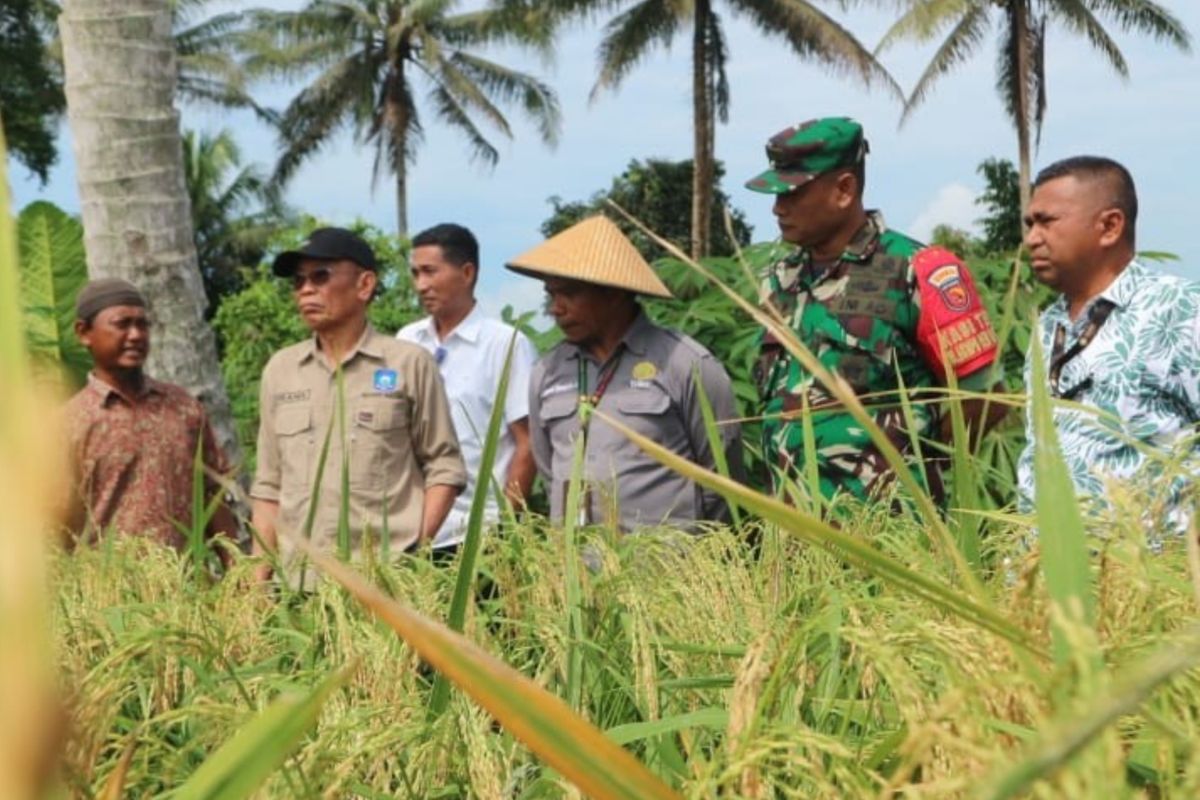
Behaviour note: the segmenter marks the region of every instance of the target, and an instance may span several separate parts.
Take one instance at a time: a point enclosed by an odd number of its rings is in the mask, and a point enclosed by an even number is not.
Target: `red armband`
[[[920,298],[921,311],[916,333],[919,352],[938,378],[945,379],[945,365],[949,365],[960,379],[992,363],[997,356],[998,344],[996,335],[980,299],[969,271],[958,257],[944,247],[930,246],[914,254],[912,262]]]

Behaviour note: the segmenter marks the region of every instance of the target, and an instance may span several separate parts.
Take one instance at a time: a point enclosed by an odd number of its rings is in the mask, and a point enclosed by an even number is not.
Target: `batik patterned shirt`
[[[1200,419],[1200,284],[1150,271],[1135,260],[1072,321],[1065,297],[1060,296],[1041,317],[1038,333],[1048,376],[1056,329],[1062,325],[1066,332],[1064,352],[1078,339],[1087,323],[1092,306],[1104,299],[1114,307],[1087,347],[1062,367],[1058,385],[1064,391],[1076,386],[1087,386],[1073,399],[1086,409],[1056,404],[1053,413],[1060,448],[1079,497],[1091,512],[1103,507],[1107,481],[1137,477],[1150,480],[1163,469],[1164,458],[1195,459],[1195,425]],[[1018,465],[1021,510],[1032,510],[1034,495],[1032,419],[1027,415],[1027,444]],[[1180,506],[1184,481],[1177,478],[1169,489],[1166,517],[1167,528],[1183,529],[1189,516]],[[1026,359],[1025,384],[1032,385],[1032,347]]]
[[[215,441],[203,406],[180,387],[146,378],[140,396],[130,398],[92,374],[85,387],[69,400],[66,411],[72,455],[73,500],[83,508],[83,529],[74,533],[89,541],[106,531],[147,537],[181,549],[187,538],[177,525],[189,528],[192,520],[194,461],[198,447],[203,447],[203,460],[210,471],[227,473],[227,465]],[[210,475],[206,480],[206,497],[210,497],[220,488]]]

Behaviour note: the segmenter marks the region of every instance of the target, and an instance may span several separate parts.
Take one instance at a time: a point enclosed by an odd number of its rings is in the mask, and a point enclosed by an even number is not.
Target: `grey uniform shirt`
[[[683,334],[659,328],[640,313],[607,363],[616,362],[616,369],[596,408],[674,452],[711,470],[715,463],[704,424],[695,377],[696,371],[712,406],[732,474],[740,478],[742,471],[741,440],[730,379],[721,364],[702,346]],[[661,524],[684,527],[701,520],[723,521],[729,517],[724,500],[658,463],[597,416],[589,424],[583,474],[590,522],[617,521],[622,529]],[[579,347],[564,341],[545,356],[534,366],[530,386],[530,432],[533,455],[549,491],[552,521],[562,521],[576,438],[579,434],[579,364],[584,359],[589,394],[595,393],[604,366]]]

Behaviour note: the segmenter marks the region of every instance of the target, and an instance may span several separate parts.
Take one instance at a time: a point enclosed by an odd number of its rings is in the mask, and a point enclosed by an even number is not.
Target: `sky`
[[[670,50],[659,49],[636,68],[620,89],[589,101],[603,19],[562,30],[553,63],[511,48],[493,48],[485,54],[509,66],[533,72],[556,88],[564,121],[557,147],[548,148],[514,110],[512,140],[494,134],[501,160],[493,170],[472,161],[462,136],[425,113],[425,137],[409,175],[409,225],[412,232],[445,221],[470,226],[482,243],[480,303],[492,315],[510,303],[520,312],[541,306],[541,283],[503,270],[503,262],[541,241],[539,226],[551,213],[550,196],[579,200],[607,187],[632,159],[691,157],[690,34],[678,37]],[[994,88],[997,32],[961,70],[945,79],[901,128],[899,100],[880,89],[871,90],[801,60],[781,41],[766,37],[722,2],[716,2],[728,37],[731,120],[716,129],[716,154],[726,165],[724,189],[753,226],[756,242],[777,238],[769,197],[744,190],[742,183],[766,167],[764,145],[770,135],[794,123],[819,116],[848,115],[862,122],[871,146],[867,172],[867,205],[882,210],[890,226],[924,239],[939,222],[974,231],[982,211],[973,201],[984,186],[976,167],[989,156],[1016,159],[1016,139]],[[1130,168],[1139,193],[1138,248],[1176,253],[1182,259],[1169,270],[1200,281],[1200,238],[1194,229],[1200,192],[1200,58],[1109,26],[1130,67],[1130,79],[1124,82],[1084,40],[1052,26],[1046,46],[1048,108],[1033,169],[1067,156],[1086,153],[1111,156]],[[336,224],[364,218],[388,232],[395,229],[394,184],[384,179],[372,190],[372,151],[346,131],[298,172],[285,195],[291,206]],[[211,131],[232,128],[247,160],[269,170],[280,149],[274,135],[247,113],[191,106],[181,109],[183,127]],[[45,187],[18,165],[11,172],[17,206],[45,198],[75,213],[80,207],[69,134],[63,122],[58,163]],[[897,15],[891,3],[831,15],[871,47]],[[934,49],[905,44],[885,52],[880,59],[906,91],[914,84]],[[1200,1],[1165,1],[1194,37],[1200,36]],[[267,102],[282,106],[291,94],[282,87],[266,87]]]

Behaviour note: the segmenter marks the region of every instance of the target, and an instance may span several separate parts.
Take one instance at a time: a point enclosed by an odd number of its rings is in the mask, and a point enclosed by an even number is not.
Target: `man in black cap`
[[[292,542],[301,535],[323,550],[358,556],[370,542],[378,557],[397,555],[433,538],[467,479],[441,378],[433,357],[420,347],[376,332],[367,321],[367,309],[377,286],[377,262],[371,247],[357,235],[342,228],[318,228],[298,249],[280,254],[273,263],[274,274],[290,280],[299,313],[314,337],[275,353],[265,368],[261,384],[256,476],[251,489],[256,554],[279,553],[290,583],[304,585],[303,568]],[[339,515],[343,499],[349,503],[348,536],[339,538]],[[327,440],[328,450],[318,483],[318,463]],[[349,498],[342,498],[342,474],[347,475]],[[259,577],[270,577],[272,566],[264,562]],[[311,528],[305,527],[312,507]]]
[[[228,469],[211,431],[204,408],[181,387],[151,379],[142,370],[150,349],[150,327],[144,298],[136,287],[124,280],[109,278],[89,282],[77,297],[76,334],[95,360],[87,384],[67,404],[67,419],[71,447],[73,488],[67,525],[76,539],[91,541],[108,531],[156,540],[182,550],[188,543],[184,532],[192,526],[194,458],[199,447],[208,472],[223,475]],[[236,519],[222,503],[207,526],[206,535],[236,537]],[[206,479],[207,500],[222,490],[210,473]],[[223,559],[229,551],[217,548]]]

